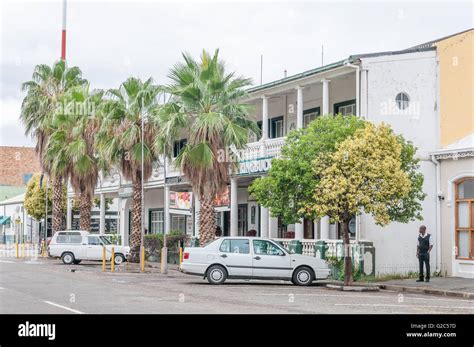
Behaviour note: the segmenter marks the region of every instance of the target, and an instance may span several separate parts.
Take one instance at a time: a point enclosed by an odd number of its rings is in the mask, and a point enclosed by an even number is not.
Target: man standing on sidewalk
[[[432,238],[430,234],[426,232],[426,226],[422,225],[419,229],[418,243],[417,248],[417,255],[419,262],[419,278],[417,282],[424,282],[424,268],[423,263],[426,267],[426,282],[429,282],[430,276],[430,259],[429,254],[433,247],[433,243]]]

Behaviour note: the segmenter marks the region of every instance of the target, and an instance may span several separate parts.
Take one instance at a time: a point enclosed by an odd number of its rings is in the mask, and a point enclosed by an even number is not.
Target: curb
[[[330,284],[326,284],[326,288],[333,290],[345,291],[354,292],[370,292],[379,291],[381,287],[375,286],[371,286],[355,285],[349,286]]]
[[[398,292],[402,292],[420,294],[428,294],[440,296],[451,297],[457,297],[467,299],[474,299],[474,293],[453,291],[437,289],[422,287],[410,287],[394,285],[379,284],[380,288],[386,290],[390,290]]]

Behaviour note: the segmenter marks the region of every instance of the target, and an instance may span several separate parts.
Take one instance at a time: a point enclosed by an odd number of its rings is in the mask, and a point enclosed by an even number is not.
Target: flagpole
[[[62,23],[62,27],[61,46],[61,60],[65,61],[66,59],[66,34],[67,14],[67,0],[63,0],[63,8]]]

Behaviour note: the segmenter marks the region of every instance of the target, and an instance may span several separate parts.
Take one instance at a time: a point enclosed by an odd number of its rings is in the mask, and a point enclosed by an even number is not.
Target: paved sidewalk
[[[433,294],[437,295],[461,297],[465,298],[474,299],[474,279],[469,279],[457,277],[435,277],[430,279],[430,282],[416,282],[416,279],[411,279],[391,280],[378,283],[378,284],[382,289],[393,290],[403,292]]]

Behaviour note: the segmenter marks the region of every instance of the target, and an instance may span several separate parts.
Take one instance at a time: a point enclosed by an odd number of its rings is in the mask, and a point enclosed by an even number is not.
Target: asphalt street
[[[343,292],[330,290],[316,284],[310,287],[297,287],[288,282],[276,281],[229,281],[219,286],[212,286],[200,277],[185,275],[173,270],[166,275],[155,273],[102,272],[100,263],[88,262],[79,265],[69,266],[63,265],[60,260],[39,258],[38,260],[3,258],[0,262],[0,313],[5,314],[17,313],[22,314],[39,313],[43,314],[68,313],[74,314],[117,313],[165,313],[169,314],[204,313],[257,313],[332,314],[392,314],[396,313],[419,314],[443,313],[448,314],[474,314],[474,300],[438,297],[429,295],[403,294],[389,291],[373,292]]]

